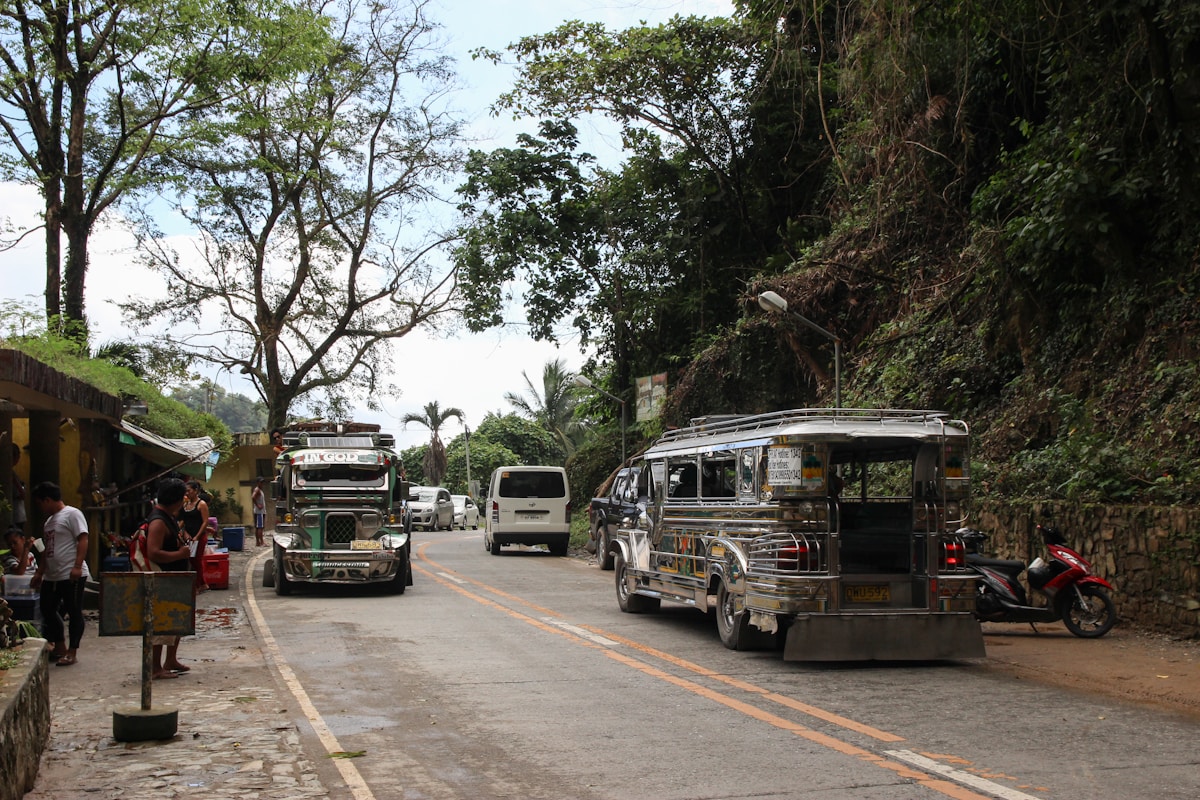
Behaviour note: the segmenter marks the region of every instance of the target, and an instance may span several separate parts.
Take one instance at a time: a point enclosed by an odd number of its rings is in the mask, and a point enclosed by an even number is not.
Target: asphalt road
[[[579,560],[514,549],[498,557],[484,552],[480,531],[419,534],[414,587],[399,596],[327,587],[282,598],[256,584],[249,609],[265,623],[265,651],[302,711],[306,746],[332,795],[356,798],[663,798],[975,798],[1193,798],[1200,795],[1200,720],[1021,679],[984,663],[807,665],[783,662],[777,652],[737,653],[721,646],[711,616],[667,604],[654,615],[626,615],[617,609],[612,575]]]

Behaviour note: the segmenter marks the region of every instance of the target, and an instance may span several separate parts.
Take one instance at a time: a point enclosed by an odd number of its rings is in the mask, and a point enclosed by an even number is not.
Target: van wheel
[[[744,610],[735,613],[734,595],[729,592],[723,580],[718,587],[716,614],[718,632],[723,645],[732,650],[744,650],[767,649],[775,645],[775,636],[761,631],[750,624],[749,613]]]
[[[491,544],[491,554],[497,556],[501,555],[501,549],[502,545],[496,540],[493,540]]]
[[[563,542],[560,544],[557,543],[548,545],[548,548],[551,555],[558,557],[564,557],[568,554],[569,546],[569,542]]]
[[[620,554],[616,554],[614,560],[615,582],[618,604],[622,611],[628,613],[648,613],[658,610],[660,606],[660,599],[655,597],[649,597],[630,592],[626,581],[627,565],[624,557]]]

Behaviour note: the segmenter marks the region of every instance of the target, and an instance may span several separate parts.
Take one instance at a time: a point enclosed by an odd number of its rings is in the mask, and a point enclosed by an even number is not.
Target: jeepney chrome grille
[[[747,549],[748,566],[750,574],[781,576],[821,573],[828,570],[828,535],[799,532],[779,532],[758,537],[751,542]]]
[[[357,522],[355,514],[328,513],[325,519],[325,541],[327,545],[347,545],[355,538]]]

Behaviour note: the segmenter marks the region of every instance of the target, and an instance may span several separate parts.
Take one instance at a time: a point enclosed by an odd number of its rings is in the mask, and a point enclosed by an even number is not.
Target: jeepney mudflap
[[[833,613],[796,616],[789,627],[783,657],[785,661],[831,661],[876,660],[918,661],[984,658],[986,654],[979,622],[969,613]]]

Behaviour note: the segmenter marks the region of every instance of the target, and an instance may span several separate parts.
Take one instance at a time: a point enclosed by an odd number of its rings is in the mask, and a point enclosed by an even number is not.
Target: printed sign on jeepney
[[[297,465],[309,463],[336,463],[381,464],[383,460],[382,454],[370,451],[305,450],[296,453],[292,463]]]
[[[768,472],[768,483],[775,488],[787,488],[813,491],[821,489],[824,483],[824,461],[822,455],[811,448],[788,446],[771,446],[768,450],[767,468]]]

